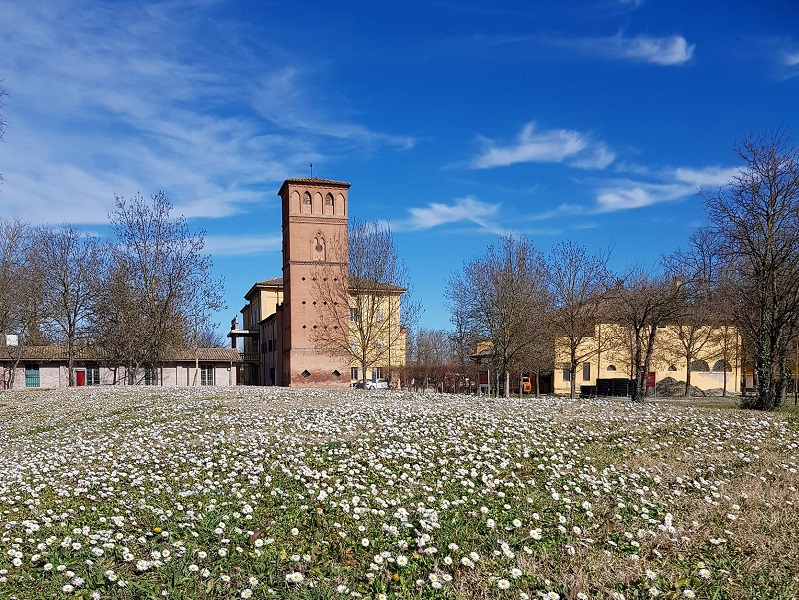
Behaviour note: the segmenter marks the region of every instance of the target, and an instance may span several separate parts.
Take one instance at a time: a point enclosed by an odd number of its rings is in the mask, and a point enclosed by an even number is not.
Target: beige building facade
[[[737,328],[730,326],[704,327],[688,332],[676,325],[666,325],[658,328],[650,370],[647,376],[657,383],[668,377],[685,383],[690,371],[690,384],[702,390],[725,389],[729,393],[738,393],[741,389],[741,362],[740,355],[741,341]],[[557,340],[555,350],[555,370],[553,380],[555,394],[570,394],[571,380],[574,376],[578,394],[581,386],[595,386],[598,379],[635,378],[632,354],[632,341],[629,329],[617,324],[597,324],[593,336],[585,339],[579,347],[578,356],[584,356],[575,373],[570,372],[568,346],[566,339]],[[686,358],[686,345],[693,348],[690,364]],[[689,333],[692,341],[687,342]]]

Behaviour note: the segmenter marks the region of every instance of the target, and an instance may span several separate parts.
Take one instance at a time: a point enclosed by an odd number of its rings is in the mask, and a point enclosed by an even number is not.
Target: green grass
[[[0,474],[0,598],[305,598],[555,598],[652,598],[653,588],[664,598],[798,598],[795,565],[799,559],[799,517],[796,510],[799,429],[794,412],[784,409],[774,414],[677,402],[632,404],[624,400],[513,399],[505,400],[383,392],[370,394],[266,389],[102,389],[4,394],[1,458],[9,467]]]

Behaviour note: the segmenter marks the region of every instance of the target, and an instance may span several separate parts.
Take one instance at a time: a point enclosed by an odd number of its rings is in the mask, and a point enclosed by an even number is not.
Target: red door
[[[76,385],[79,386],[85,386],[85,379],[86,375],[85,371],[81,370],[77,371],[76,372]]]

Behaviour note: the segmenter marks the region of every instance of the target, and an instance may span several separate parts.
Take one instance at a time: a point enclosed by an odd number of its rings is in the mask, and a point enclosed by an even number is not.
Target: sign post
[[[656,397],[656,372],[651,371],[647,373],[646,388],[653,388],[653,396]]]

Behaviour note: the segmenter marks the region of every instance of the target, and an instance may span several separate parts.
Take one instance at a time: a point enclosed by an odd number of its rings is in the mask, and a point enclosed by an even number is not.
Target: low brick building
[[[76,386],[105,385],[147,385],[180,386],[204,385],[217,386],[234,386],[238,384],[238,373],[242,358],[234,348],[219,348],[180,349],[173,352],[156,368],[142,368],[130,373],[124,366],[112,365],[103,359],[93,347],[76,348],[74,364]],[[3,375],[3,387],[24,388],[55,388],[68,387],[69,383],[66,349],[60,346],[6,346],[0,354],[0,369]]]

